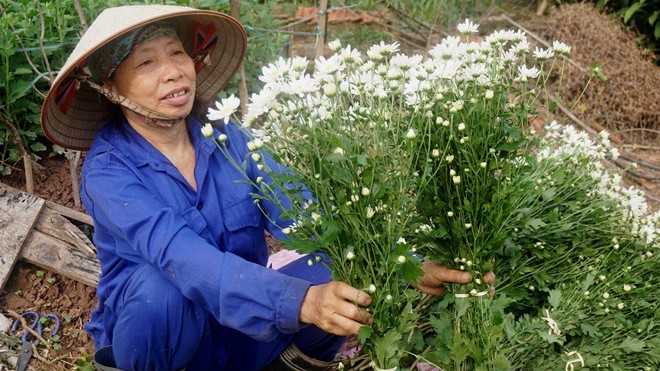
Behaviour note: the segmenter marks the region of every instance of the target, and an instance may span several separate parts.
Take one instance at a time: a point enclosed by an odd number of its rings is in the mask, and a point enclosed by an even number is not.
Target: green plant
[[[74,11],[71,2],[41,1],[36,4],[27,0],[11,0],[0,5],[2,36],[0,40],[0,108],[0,115],[17,127],[24,147],[34,155],[47,149],[43,143],[39,121],[40,108],[43,97],[49,86],[48,82],[53,77],[50,72],[63,63],[72,47],[77,29],[77,17],[73,17]],[[0,174],[9,174],[19,160],[20,155],[12,140],[10,130],[0,124]],[[43,32],[43,48],[40,47]],[[43,16],[43,30],[41,25]]]
[[[493,0],[453,0],[447,1],[425,0],[412,1],[402,0],[384,0],[383,2],[389,7],[394,9],[412,18],[426,22],[430,22],[434,24],[438,23],[443,26],[445,30],[452,30],[467,17],[476,18],[497,1]]]
[[[627,26],[635,28],[640,34],[644,35],[647,44],[653,51],[657,52],[660,45],[660,0],[597,0],[596,5],[599,9],[604,9],[608,12],[616,16],[623,16],[623,21]]]
[[[95,369],[93,362],[93,355],[83,352],[80,357],[76,361],[76,366],[75,370],[78,371],[94,371]]]
[[[393,34],[387,31],[375,28],[371,25],[365,24],[337,24],[339,25],[334,25],[328,29],[328,35],[327,40],[339,39],[345,44],[360,49],[365,49],[372,45],[382,41],[389,43],[395,41],[395,38]]]

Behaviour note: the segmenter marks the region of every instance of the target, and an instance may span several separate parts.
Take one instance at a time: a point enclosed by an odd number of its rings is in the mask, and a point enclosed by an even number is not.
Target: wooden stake
[[[14,125],[7,119],[3,116],[0,116],[0,120],[11,130],[14,143],[17,148],[22,155],[24,167],[26,183],[26,189],[28,193],[34,193],[34,188],[32,162],[31,157],[23,145],[18,131]]]
[[[74,5],[79,16],[80,21],[81,25],[81,30],[80,32],[81,36],[84,35],[88,28],[88,26],[85,14],[81,5],[80,0],[74,0]]]
[[[244,65],[242,64],[239,71],[240,75],[239,89],[240,107],[242,115],[245,115],[247,112],[248,92],[247,87],[245,69]],[[230,12],[231,16],[240,21],[240,0],[230,0]]]
[[[328,0],[320,0],[319,10],[318,13],[320,18],[318,23],[319,27],[319,33],[317,37],[316,47],[314,57],[316,59],[323,55],[324,50],[326,41],[327,12],[328,8]]]

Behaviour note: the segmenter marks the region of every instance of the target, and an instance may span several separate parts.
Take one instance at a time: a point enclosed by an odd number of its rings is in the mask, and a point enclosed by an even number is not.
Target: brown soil
[[[34,358],[29,365],[36,370],[70,370],[75,368],[76,361],[85,354],[92,354],[94,349],[93,342],[84,330],[84,323],[89,320],[91,310],[96,306],[95,289],[73,280],[62,277],[20,261],[15,267],[11,276],[0,298],[0,307],[7,317],[12,318],[5,312],[10,309],[20,314],[25,311],[35,311],[42,316],[48,313],[56,314],[61,321],[61,326],[57,334],[59,338],[57,345],[48,350],[42,344],[38,347],[40,356],[47,361]],[[51,334],[45,331],[45,335]]]
[[[74,280],[60,276],[19,260],[0,296],[0,311],[8,318],[12,318],[6,311],[10,310],[19,313],[29,310],[40,314],[53,313],[57,315],[62,323],[58,333],[61,350],[49,349],[42,345],[38,348],[42,357],[53,364],[46,362],[34,357],[29,366],[38,371],[67,370],[75,369],[76,362],[87,354],[94,354],[93,340],[84,332],[84,324],[89,320],[91,311],[96,307],[95,289]],[[34,193],[43,198],[61,205],[84,212],[83,208],[74,206],[71,183],[68,171],[68,161],[60,156],[51,158],[47,157],[40,161],[40,166],[34,177]],[[0,178],[0,182],[19,189],[25,189],[25,180],[22,172],[14,171],[11,176]]]

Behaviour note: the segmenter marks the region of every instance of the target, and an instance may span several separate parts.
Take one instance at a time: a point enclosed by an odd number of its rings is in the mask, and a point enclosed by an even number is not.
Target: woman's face
[[[164,37],[144,42],[132,51],[129,55],[117,68],[107,86],[128,99],[145,107],[162,114],[175,117],[186,117],[191,111],[194,103],[196,74],[193,61],[186,52],[180,40],[175,37]],[[135,114],[131,111],[123,110],[129,119]]]

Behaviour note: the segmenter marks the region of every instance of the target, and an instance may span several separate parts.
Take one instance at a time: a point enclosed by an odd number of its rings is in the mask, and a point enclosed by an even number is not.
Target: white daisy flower
[[[465,19],[465,21],[457,26],[458,31],[466,35],[477,33],[479,25],[472,22],[468,19]]]
[[[328,43],[328,47],[334,52],[336,53],[337,52],[341,49],[341,43],[339,39],[336,39]]]
[[[543,61],[552,58],[554,55],[552,48],[542,49],[537,46],[536,46],[533,52],[534,57],[538,60]]]
[[[237,110],[240,105],[240,99],[232,94],[231,96],[222,99],[221,102],[216,102],[216,106],[218,109],[209,108],[207,116],[209,120],[223,120],[225,124],[229,122],[229,117]]]
[[[562,42],[558,41],[554,40],[556,41],[553,41],[553,45],[552,48],[555,53],[563,55],[567,55],[571,52],[571,47],[566,44]]]

